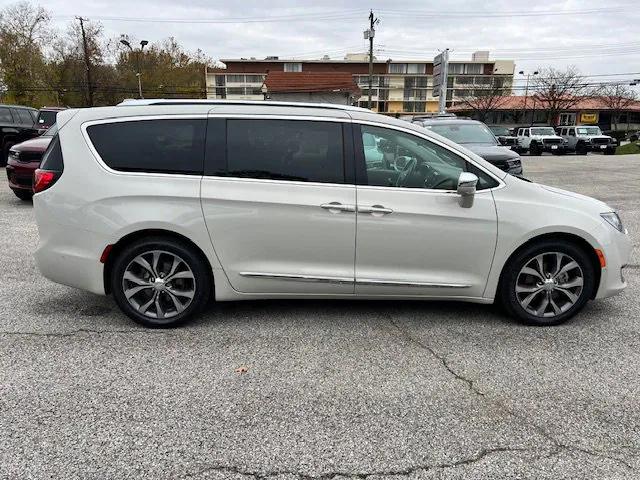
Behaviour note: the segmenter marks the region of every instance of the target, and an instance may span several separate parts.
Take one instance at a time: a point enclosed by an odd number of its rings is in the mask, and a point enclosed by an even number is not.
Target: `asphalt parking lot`
[[[176,331],[149,331],[136,326],[120,313],[112,300],[51,283],[39,276],[31,255],[38,242],[32,207],[12,196],[0,171],[0,348],[0,478],[128,479],[329,479],[356,478],[486,479],[503,478],[562,479],[640,479],[640,156],[591,156],[523,157],[526,174],[534,180],[597,197],[618,208],[635,245],[627,292],[615,298],[589,304],[583,313],[567,325],[543,329],[517,325],[490,306],[445,303],[344,301],[270,301],[215,305],[196,322]]]

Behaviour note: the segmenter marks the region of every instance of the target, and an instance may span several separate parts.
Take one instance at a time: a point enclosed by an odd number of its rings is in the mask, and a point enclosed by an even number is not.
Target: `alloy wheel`
[[[129,263],[124,272],[122,280],[123,293],[129,304],[142,315],[159,320],[172,318],[186,310],[192,302],[196,292],[196,283],[194,274],[189,266],[182,258],[175,254],[164,250],[151,250],[138,255]]]
[[[550,252],[537,255],[526,262],[517,276],[515,288],[516,297],[521,307],[528,313],[537,317],[551,318],[566,312],[578,302],[582,293],[584,282],[584,275],[582,269],[577,261],[569,255],[559,252]]]

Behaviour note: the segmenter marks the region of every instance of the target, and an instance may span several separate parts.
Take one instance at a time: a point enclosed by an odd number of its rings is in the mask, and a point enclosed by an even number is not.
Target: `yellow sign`
[[[596,113],[581,113],[580,118],[580,123],[587,124],[593,123],[591,124],[597,123],[598,119],[598,114]]]

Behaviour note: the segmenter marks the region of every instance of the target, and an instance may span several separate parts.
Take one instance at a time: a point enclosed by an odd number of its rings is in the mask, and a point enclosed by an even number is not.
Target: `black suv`
[[[488,127],[483,123],[475,120],[451,117],[435,116],[431,118],[414,118],[412,123],[420,125],[463,146],[497,167],[515,176],[522,176],[523,172],[521,158],[517,153],[502,145]]]
[[[0,105],[0,167],[5,167],[9,152],[12,146],[39,135],[36,123],[38,116],[38,110],[29,107],[9,105]]]

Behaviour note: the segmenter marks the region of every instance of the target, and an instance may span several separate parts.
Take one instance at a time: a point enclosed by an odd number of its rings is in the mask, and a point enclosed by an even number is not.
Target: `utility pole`
[[[536,76],[534,75],[538,75],[539,71],[534,71],[533,74],[529,73],[526,74],[526,80],[525,95],[523,113],[523,121],[526,120],[526,111],[528,95],[530,79],[531,75]],[[524,71],[520,71],[519,74],[521,75],[525,75]],[[533,110],[535,113],[535,97],[534,100],[534,110]],[[533,124],[533,118],[532,116],[532,120],[531,124]]]
[[[372,107],[372,98],[373,76],[373,43],[375,35],[375,25],[379,23],[379,19],[374,17],[373,11],[371,9],[369,17],[369,29],[364,31],[364,38],[369,40],[369,65],[368,88],[368,108],[371,109]]]
[[[88,106],[91,107],[94,105],[93,92],[92,80],[91,73],[91,64],[85,30],[83,21],[87,20],[80,16],[77,16],[76,19],[80,22],[82,37],[83,45],[84,59],[86,67],[87,87],[87,94]]]

